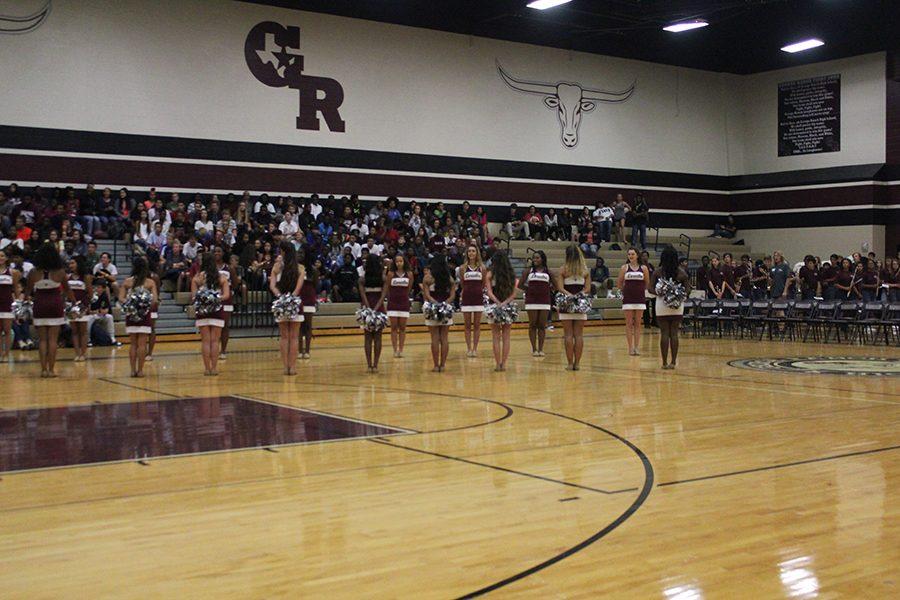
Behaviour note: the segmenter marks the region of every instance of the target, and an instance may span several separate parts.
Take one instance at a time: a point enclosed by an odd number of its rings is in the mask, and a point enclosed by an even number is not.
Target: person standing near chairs
[[[853,271],[853,264],[850,259],[845,258],[841,260],[841,269],[836,275],[835,283],[836,293],[836,300],[843,301],[854,299],[861,299],[862,295],[858,288],[858,279]]]
[[[282,241],[279,246],[280,253],[274,265],[269,280],[270,291],[277,298],[283,295],[301,296],[301,291],[306,278],[303,265],[298,264],[296,252],[293,243],[286,241]],[[289,317],[285,316],[276,320],[279,330],[279,348],[284,369],[284,374],[290,376],[296,375],[296,362],[299,352],[300,327],[306,316],[301,307],[300,314]]]
[[[25,296],[33,300],[33,323],[38,332],[41,369],[41,377],[57,377],[55,367],[60,327],[66,323],[63,296],[73,302],[75,298],[68,286],[68,278],[63,261],[56,246],[51,241],[45,241],[36,252],[32,260],[34,267],[29,273],[26,282]]]
[[[800,268],[798,275],[800,286],[801,296],[803,300],[812,300],[817,296],[821,297],[821,290],[820,271],[813,256],[807,255],[804,260],[804,266]]]
[[[663,297],[657,295],[655,302],[656,314],[660,332],[660,350],[663,369],[674,369],[676,365],[679,346],[679,334],[684,312],[684,304],[679,302],[677,306],[669,306]],[[685,298],[690,294],[690,278],[686,271],[679,267],[677,251],[668,246],[661,254],[659,267],[652,274],[650,290],[655,290],[657,284],[662,278],[683,286],[685,291]]]
[[[788,286],[792,276],[791,269],[785,260],[782,251],[774,251],[773,256],[774,265],[769,269],[769,277],[771,282],[770,295],[771,299],[782,299],[786,298],[788,290]]]
[[[532,356],[537,357],[545,356],[543,349],[547,325],[551,308],[551,286],[552,274],[547,266],[546,255],[542,250],[533,253],[530,267],[526,267],[520,279],[525,289],[525,309],[528,315],[529,325],[529,335],[532,351]]]
[[[467,349],[467,357],[473,358],[477,356],[477,350],[480,337],[480,328],[484,307],[484,287],[485,271],[479,250],[475,245],[469,245],[466,250],[466,261],[457,268],[457,279],[461,286],[461,295],[460,308],[464,318],[464,331]]]
[[[625,315],[626,339],[630,356],[638,356],[641,336],[641,320],[642,314],[646,307],[646,293],[648,288],[650,276],[647,266],[640,264],[638,252],[635,248],[630,248],[627,252],[627,262],[620,269],[617,282],[617,287],[623,291],[623,302],[622,309]]]
[[[711,297],[720,300],[728,298],[726,294],[730,289],[725,278],[719,258],[714,255],[711,260],[711,264],[709,272],[709,289],[711,293]]]
[[[575,295],[579,293],[590,295],[591,291],[591,282],[588,270],[582,252],[576,243],[566,247],[565,258],[565,263],[556,277],[556,286],[558,291],[566,295]],[[587,314],[575,312],[571,313],[559,312],[559,318],[563,325],[565,350],[568,363],[567,370],[579,371],[584,343],[583,332]]]
[[[631,211],[631,208],[625,200],[623,194],[618,193],[612,208],[613,208],[613,222],[616,235],[616,241],[623,245],[626,241],[625,232],[626,214]]]
[[[864,302],[874,302],[877,298],[878,291],[881,284],[877,267],[877,263],[874,259],[866,258],[862,258],[863,269],[859,276],[860,284],[860,289],[862,296]]]
[[[884,291],[883,300],[893,303],[900,301],[900,261],[896,258],[886,258],[884,262],[884,269],[881,277],[882,287]]]
[[[753,267],[749,254],[743,254],[741,257],[741,263],[734,268],[734,275],[736,283],[736,293],[743,298],[750,299],[752,294],[752,287],[751,280]]]

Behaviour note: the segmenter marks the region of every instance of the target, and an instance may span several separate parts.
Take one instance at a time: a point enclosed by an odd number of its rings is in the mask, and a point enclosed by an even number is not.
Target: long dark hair
[[[670,279],[674,279],[677,277],[679,268],[679,259],[676,249],[667,246],[661,253],[660,257],[659,268],[661,271],[663,276]]]
[[[132,273],[133,287],[141,287],[149,276],[149,267],[147,259],[143,256],[139,256],[134,258],[132,265]]]
[[[515,275],[509,259],[506,253],[502,251],[499,251],[493,256],[491,265],[492,281],[492,286],[495,297],[501,301],[505,300],[512,292],[515,282]]]
[[[282,270],[279,281],[275,284],[282,294],[292,293],[296,286],[299,270],[298,265],[297,254],[294,245],[288,241],[283,241],[279,244],[279,248],[282,259]]]
[[[220,275],[216,265],[214,256],[211,251],[205,251],[201,260],[201,270],[205,277],[205,284],[208,289],[218,289]]]
[[[451,274],[446,261],[446,257],[442,254],[436,254],[428,266],[433,279],[436,292],[449,293],[451,286]]]
[[[49,271],[58,270],[64,268],[64,263],[57,247],[51,241],[44,241],[36,251],[33,258],[33,263],[36,268],[45,271]]]
[[[381,257],[375,254],[369,254],[365,262],[364,275],[364,287],[381,287],[383,284],[383,269]]]
[[[404,254],[398,252],[392,259],[388,268],[390,273],[392,273],[395,275],[399,272],[397,266],[397,257],[401,258],[403,261],[403,270],[404,274],[408,274],[410,267],[409,262]]]
[[[532,254],[540,256],[541,260],[541,268],[546,271],[548,270],[547,258],[545,252],[541,250],[537,250]],[[535,267],[532,260],[531,271],[535,271]]]

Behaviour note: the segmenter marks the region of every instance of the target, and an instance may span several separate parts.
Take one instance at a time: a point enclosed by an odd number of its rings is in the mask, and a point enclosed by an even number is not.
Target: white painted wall
[[[200,0],[55,0],[48,21],[32,34],[0,37],[0,72],[8,85],[0,86],[0,124],[364,149],[724,175],[729,172],[725,113],[734,76],[406,27],[235,2]],[[346,134],[296,130],[298,94],[294,90],[265,87],[250,74],[243,56],[244,40],[249,29],[265,19],[300,27],[306,74],[332,76],[343,84],[346,97],[341,113],[347,124]],[[635,96],[621,104],[602,104],[582,118],[579,146],[570,150],[562,146],[557,115],[541,103],[543,98],[510,90],[496,73],[497,58],[512,75],[529,80],[576,81],[586,86],[618,90],[637,80]]]
[[[759,253],[770,254],[776,250],[781,250],[791,264],[801,260],[808,253],[825,258],[834,252],[845,256],[857,251],[874,251],[880,257],[884,256],[885,225],[859,225],[829,227],[740,230],[739,235],[752,249],[754,255]]]
[[[732,153],[731,172],[748,174],[885,162],[886,97],[885,66],[885,53],[881,52],[839,60],[819,63],[746,76],[738,80],[735,90],[742,108],[737,124],[742,155]],[[777,93],[780,82],[841,73],[841,150],[837,152],[784,157],[779,157],[777,150]]]

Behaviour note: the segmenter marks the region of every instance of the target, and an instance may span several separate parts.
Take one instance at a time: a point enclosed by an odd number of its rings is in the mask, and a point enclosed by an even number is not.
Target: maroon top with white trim
[[[525,294],[525,305],[551,305],[551,279],[549,271],[545,268],[541,267],[540,271],[533,268],[527,275],[527,286]]]

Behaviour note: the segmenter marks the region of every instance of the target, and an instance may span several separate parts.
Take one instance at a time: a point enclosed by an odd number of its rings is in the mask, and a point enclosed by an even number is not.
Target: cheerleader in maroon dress
[[[421,287],[425,301],[434,303],[447,302],[455,295],[457,284],[453,277],[443,254],[437,254],[431,261],[425,273]],[[431,337],[431,351],[434,365],[433,372],[440,372],[444,370],[446,361],[449,351],[449,329],[453,322],[445,323],[426,319],[425,323],[428,327]]]
[[[369,308],[385,314],[384,301],[384,271],[380,256],[373,254],[369,254],[365,263],[363,276],[358,281],[358,286],[362,308]],[[364,347],[367,365],[369,373],[377,373],[382,346],[382,331],[370,331],[361,325],[364,332]]]
[[[158,261],[152,260],[148,258],[149,277],[154,282],[157,293],[157,297],[150,309],[150,333],[148,336],[148,347],[145,360],[148,362],[153,362],[153,352],[155,348],[156,338],[156,323],[159,317],[159,308],[160,302],[159,293],[161,290],[161,280],[158,273],[159,268]]]
[[[457,279],[461,286],[461,300],[460,304],[464,319],[464,328],[467,350],[467,357],[476,357],[478,345],[480,338],[480,328],[482,316],[484,309],[485,271],[480,253],[477,247],[469,244],[466,251],[466,262],[457,268]]]
[[[229,295],[228,299],[223,299],[222,306],[222,318],[224,325],[221,330],[219,359],[224,360],[227,358],[226,353],[230,335],[230,320],[234,310],[233,296]],[[230,290],[233,286],[236,280],[236,275],[229,264],[225,263],[224,256],[224,251],[221,246],[216,246],[213,251],[216,267],[222,277],[228,281]]]
[[[222,330],[225,326],[224,311],[221,307],[215,314],[197,315],[196,325],[200,332],[202,345],[201,349],[203,358],[206,376],[218,376],[217,367],[220,349],[220,339]],[[192,303],[198,291],[202,288],[219,291],[223,305],[230,297],[230,285],[228,279],[218,270],[213,253],[205,252],[202,257],[200,270],[193,278],[191,283]]]
[[[13,340],[11,327],[15,316],[12,311],[12,302],[17,297],[21,278],[20,272],[11,266],[8,255],[5,250],[0,250],[0,362],[8,359]]]
[[[126,316],[125,324],[130,340],[129,355],[132,377],[144,377],[143,371],[148,345],[148,339],[151,332],[151,315],[149,310],[143,317]],[[146,258],[138,256],[134,260],[132,266],[132,274],[124,282],[119,291],[119,299],[123,304],[132,291],[142,288],[150,292],[152,298],[151,305],[158,300],[158,288],[150,276],[149,266]]]
[[[499,306],[515,303],[515,297],[518,290],[518,281],[506,253],[499,251],[492,258],[490,271],[486,275],[486,283],[487,293],[491,302]],[[500,323],[492,322],[493,351],[495,362],[495,371],[505,371],[510,348],[510,341],[511,323]]]
[[[33,301],[33,323],[39,333],[39,350],[42,373],[41,377],[56,377],[55,368],[59,330],[65,323],[63,293],[70,301],[74,301],[74,296],[68,287],[65,266],[57,248],[52,242],[45,241],[36,252],[33,261],[34,267],[29,274],[26,281],[26,296]]]
[[[410,297],[413,284],[413,276],[409,272],[405,256],[399,253],[393,258],[389,267],[383,293],[387,299],[387,313],[390,325],[391,342],[395,358],[402,358],[406,334],[406,327],[410,314],[411,302]]]
[[[581,250],[576,243],[566,247],[565,263],[558,275],[556,285],[559,292],[568,295],[574,295],[579,293],[590,294],[591,288],[590,272],[587,267]],[[579,370],[580,361],[582,356],[584,343],[583,336],[584,323],[588,315],[584,313],[566,313],[560,312],[559,317],[564,329],[564,339],[566,355],[568,363],[568,370]]]
[[[638,253],[633,247],[627,251],[627,263],[621,267],[618,277],[617,285],[623,294],[623,303],[622,307],[625,317],[626,325],[626,337],[629,355],[635,356],[639,355],[639,350],[641,331],[641,321],[642,313],[646,307],[646,293],[649,282],[649,271],[646,265],[640,265],[638,258]]]
[[[91,304],[92,288],[92,277],[87,267],[86,260],[83,256],[79,256],[69,261],[69,274],[68,285],[74,296],[76,302],[80,304],[82,308],[81,316],[75,319],[70,319],[69,323],[72,333],[72,342],[75,353],[74,362],[85,362],[89,338],[88,325],[90,320],[89,313]]]
[[[273,267],[269,283],[271,292],[276,298],[284,294],[301,295],[301,290],[306,278],[304,267],[298,263],[296,251],[292,243],[287,241],[282,241],[279,246],[280,252]],[[276,320],[279,328],[280,338],[280,351],[285,375],[296,375],[296,362],[299,352],[300,328],[308,316],[301,312],[301,314]]]
[[[309,360],[312,335],[313,318],[317,310],[317,288],[319,280],[319,271],[317,265],[313,264],[305,269],[305,277],[300,292],[304,319],[300,326],[299,342],[300,344],[299,348],[300,358]]]
[[[546,254],[542,251],[537,251],[532,256],[531,267],[524,272],[520,280],[525,290],[525,308],[527,312],[529,321],[529,337],[532,349],[532,355],[537,357],[546,355],[543,350],[547,325],[551,308],[551,295],[552,275],[547,265]]]

